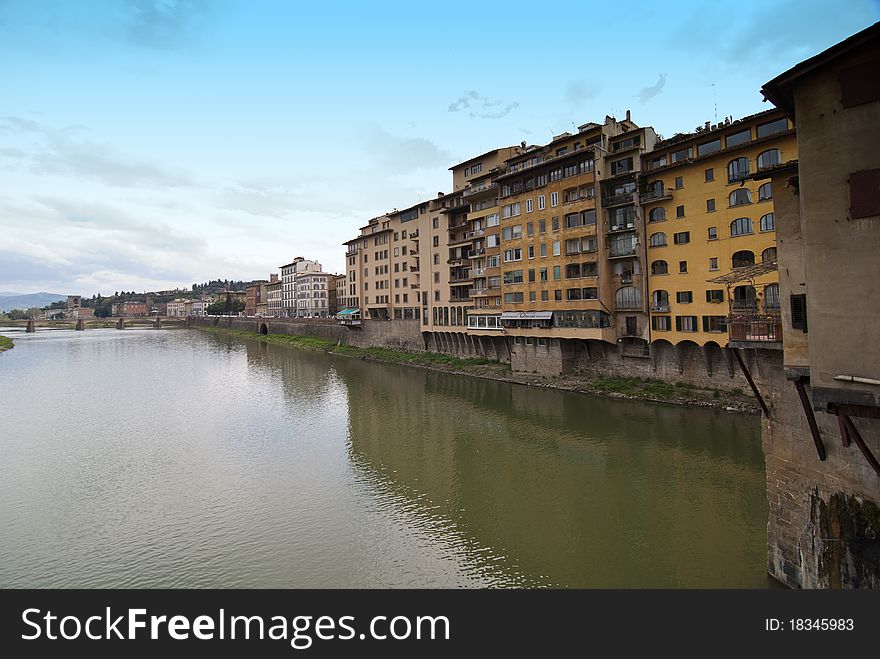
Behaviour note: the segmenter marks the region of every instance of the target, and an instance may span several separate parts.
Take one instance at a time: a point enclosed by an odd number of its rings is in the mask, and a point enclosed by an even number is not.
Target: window
[[[747,143],[751,141],[751,129],[747,129],[742,131],[728,135],[725,141],[727,148]]]
[[[692,158],[693,152],[691,147],[677,151],[676,151],[671,154],[671,160],[673,163],[683,161],[689,158]]]
[[[506,284],[516,284],[523,283],[523,270],[512,270],[508,271],[505,271],[503,275],[503,282]]]
[[[707,234],[708,232],[708,240],[715,240],[718,238],[717,233],[717,227],[708,227]]]
[[[676,316],[676,330],[682,332],[693,332],[697,331],[697,316]]]
[[[707,168],[704,173],[705,175],[705,181],[708,182],[714,181],[714,169],[712,168]]]
[[[554,241],[553,244],[553,255],[558,257],[561,253],[561,242],[559,241]]]
[[[504,293],[504,304],[511,304],[522,303],[524,299],[524,296],[522,292],[517,292],[513,293]]]
[[[527,232],[527,236],[533,236],[534,234],[534,223],[532,222],[528,222],[526,226]]]
[[[669,295],[667,291],[663,290],[657,290],[652,293],[651,311],[669,311]]]
[[[649,222],[654,222],[665,221],[665,209],[662,207],[652,208],[649,212]]]
[[[788,124],[786,118],[782,118],[771,122],[757,126],[757,137],[760,138],[788,130]]]
[[[439,237],[435,235],[436,236],[433,236],[432,244],[434,247],[438,247],[439,245]]]
[[[558,289],[554,290],[554,301],[562,301],[562,291]]]
[[[500,222],[500,216],[496,213],[488,215],[485,219],[485,225],[487,228],[492,227],[499,226]]]
[[[706,200],[707,212],[713,212],[716,210],[715,199],[708,199]]]
[[[752,203],[752,198],[751,191],[746,188],[739,188],[731,192],[729,196],[729,206],[733,207]]]
[[[559,281],[561,278],[561,266],[554,266],[553,269],[553,277],[554,281]]]
[[[539,222],[539,233],[546,233],[547,229],[546,228],[546,220],[544,219],[540,219]]]
[[[791,325],[793,329],[801,329],[805,334],[808,330],[806,298],[805,294],[790,295],[791,317]]]
[[[538,210],[544,210],[545,208],[545,196],[543,195],[539,195],[538,198]]]
[[[529,259],[533,259],[535,258],[535,254],[534,245],[529,245],[528,248],[528,257]]]
[[[773,261],[777,259],[777,252],[776,247],[771,247],[762,251],[762,256],[761,258],[762,262],[768,262]]]
[[[880,168],[849,173],[848,177],[850,202],[849,213],[849,219],[860,219],[880,215],[880,195],[876,194],[880,186]]]
[[[533,269],[529,269],[528,272],[528,280],[531,284],[535,282],[535,270]]]
[[[774,213],[769,213],[764,215],[760,219],[760,231],[764,232],[767,231],[775,231],[775,217]]]
[[[633,171],[633,158],[629,157],[616,161],[611,161],[611,171],[612,175],[620,174],[626,172]]]
[[[710,303],[723,303],[724,297],[724,293],[723,289],[707,289],[706,292],[706,301]]]
[[[721,142],[720,138],[706,143],[701,144],[697,146],[697,155],[700,156],[711,154],[721,150]]]
[[[685,209],[684,205],[681,205],[676,207],[676,216],[677,218],[681,218],[685,216]]]
[[[522,259],[522,248],[516,248],[514,249],[509,249],[504,251],[504,262],[518,261]]]
[[[549,299],[549,292],[546,290],[542,290],[541,293],[541,301],[546,303]]]
[[[552,231],[558,231],[559,229],[559,218],[555,216],[551,218],[551,227]]]
[[[759,170],[765,169],[777,165],[781,163],[781,154],[779,149],[770,149],[760,153],[757,159],[757,165]]]
[[[718,257],[710,257],[709,260],[709,268],[707,268],[711,271],[717,271],[719,270],[718,261]]]
[[[536,292],[534,291],[529,291],[529,301],[531,302],[535,302],[536,300]]]
[[[743,250],[733,253],[731,260],[733,269],[734,268],[748,267],[749,266],[755,265],[755,258],[754,253],[748,250]]]
[[[676,294],[676,302],[683,304],[688,304],[693,302],[693,295],[692,291],[677,291]]]
[[[526,202],[526,212],[529,213],[533,212],[533,200],[531,199],[527,199]]]
[[[540,243],[539,253],[542,258],[547,256],[547,247],[546,243]]]
[[[433,218],[432,223],[433,230],[434,229],[438,229],[439,227],[439,218]]]
[[[548,269],[546,268],[541,268],[539,271],[539,278],[541,282],[547,282],[548,280]]]
[[[761,185],[758,190],[758,201],[764,201],[772,199],[772,187],[770,182]]]
[[[558,192],[552,192],[551,195],[551,207],[555,207],[558,206]]]
[[[521,206],[519,202],[514,203],[506,205],[502,207],[502,218],[507,218],[517,216],[521,214]]]
[[[674,185],[675,189],[679,189],[683,188],[683,177],[680,176],[675,178],[675,182]]]
[[[703,326],[703,332],[720,333],[727,333],[727,316],[702,316]]]
[[[687,261],[680,261],[679,264],[679,273],[687,273],[688,270]]]
[[[674,244],[686,244],[690,242],[690,235],[688,230],[684,232],[679,232],[674,234]]]
[[[667,239],[666,234],[662,232],[658,232],[651,235],[649,239],[649,246],[653,247],[667,246]]]
[[[667,165],[667,157],[664,155],[652,159],[650,162],[650,169],[658,168]]]
[[[728,182],[731,183],[742,181],[749,175],[749,160],[744,157],[740,157],[731,161],[728,165]]]
[[[780,300],[779,284],[769,284],[764,287],[764,310],[779,310],[781,305]]]
[[[664,275],[668,274],[668,263],[664,260],[658,260],[651,263],[651,274],[656,276],[657,275]]]
[[[753,227],[751,219],[746,217],[735,219],[730,225],[730,234],[732,237],[751,234],[753,233]]]
[[[670,316],[652,316],[651,319],[652,329],[659,331],[670,331]]]

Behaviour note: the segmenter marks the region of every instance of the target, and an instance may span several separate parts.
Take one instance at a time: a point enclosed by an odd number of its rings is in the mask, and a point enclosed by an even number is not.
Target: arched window
[[[743,180],[749,175],[749,163],[748,158],[740,157],[729,162],[728,167],[728,182],[731,183]]]
[[[663,246],[667,245],[667,239],[666,234],[662,232],[658,232],[651,235],[649,239],[649,243],[651,247],[656,247]]]
[[[765,310],[780,310],[780,297],[779,284],[767,284],[764,289],[764,306]]]
[[[668,263],[664,260],[658,260],[651,263],[651,275],[663,275],[668,274]]]
[[[651,302],[652,311],[668,311],[669,307],[669,295],[667,291],[663,290],[655,290],[652,295],[652,304]]]
[[[772,186],[769,182],[761,185],[758,190],[758,195],[759,201],[763,201],[772,199]]]
[[[615,306],[620,309],[638,309],[642,307],[641,294],[641,290],[635,287],[629,286],[618,288],[615,297]]]
[[[752,198],[751,191],[746,188],[740,188],[731,192],[729,196],[729,206],[732,207],[752,203]]]
[[[662,197],[664,194],[664,185],[663,181],[654,181],[649,185],[648,192],[648,197]]]
[[[761,258],[762,258],[762,262],[768,262],[773,261],[777,259],[777,252],[776,247],[771,247],[763,250]]]
[[[756,296],[756,292],[754,287],[750,285],[742,285],[734,288],[732,305],[733,309],[754,309],[757,307]]]
[[[737,236],[751,234],[753,233],[753,227],[751,219],[747,217],[743,217],[735,220],[730,224],[730,234],[732,237]]]
[[[755,257],[754,253],[748,250],[736,251],[732,256],[732,267],[735,268],[747,267],[755,265]]]
[[[654,207],[649,212],[649,222],[654,222],[665,221],[665,209],[662,207]]]
[[[757,160],[758,168],[760,170],[765,169],[781,163],[781,154],[779,149],[775,149],[770,149],[760,153]]]
[[[760,219],[760,231],[771,231],[775,230],[775,218],[774,213],[769,213],[764,215]]]

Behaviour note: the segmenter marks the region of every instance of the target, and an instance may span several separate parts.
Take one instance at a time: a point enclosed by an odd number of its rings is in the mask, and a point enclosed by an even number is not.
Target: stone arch
[[[264,335],[268,335],[268,327],[266,323],[260,323],[259,328],[259,334]]]

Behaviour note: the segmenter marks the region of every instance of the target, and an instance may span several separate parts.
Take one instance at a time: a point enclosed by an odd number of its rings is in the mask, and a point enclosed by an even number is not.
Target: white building
[[[282,294],[282,316],[293,317],[297,316],[297,303],[296,276],[303,273],[310,272],[321,272],[322,268],[321,264],[315,261],[305,259],[302,257],[296,257],[291,263],[281,266]]]
[[[296,316],[303,318],[329,317],[329,297],[328,293],[330,285],[335,288],[335,275],[319,272],[309,272],[297,273],[295,277],[296,299]]]
[[[200,299],[194,300],[176,299],[167,303],[166,308],[166,314],[170,317],[203,316],[207,315],[207,311],[208,302]]]
[[[170,317],[181,317],[186,316],[186,306],[187,300],[181,299],[175,299],[168,302],[166,306],[166,314]]]

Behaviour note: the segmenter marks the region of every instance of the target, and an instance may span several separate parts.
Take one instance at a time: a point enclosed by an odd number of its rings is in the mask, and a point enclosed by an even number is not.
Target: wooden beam
[[[762,410],[764,414],[767,418],[771,418],[770,412],[757,387],[741,356],[738,348],[731,348],[730,350],[732,351],[738,363]]]

